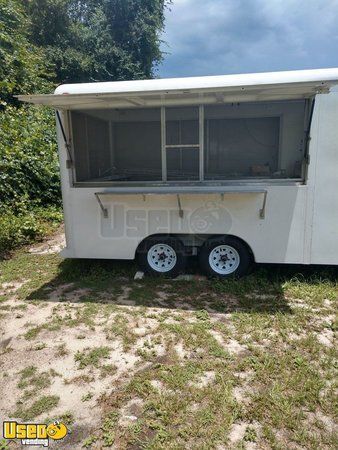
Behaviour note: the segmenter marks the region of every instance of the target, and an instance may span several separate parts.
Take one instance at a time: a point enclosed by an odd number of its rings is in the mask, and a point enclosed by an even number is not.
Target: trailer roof
[[[178,78],[144,80],[67,84],[58,87],[52,95],[18,95],[19,100],[36,104],[51,106],[60,109],[74,109],[128,107],[141,107],[167,105],[211,103],[225,103],[249,101],[279,100],[307,98],[319,93],[327,93],[333,85],[338,84],[338,68],[325,69],[290,71],[214,76]]]

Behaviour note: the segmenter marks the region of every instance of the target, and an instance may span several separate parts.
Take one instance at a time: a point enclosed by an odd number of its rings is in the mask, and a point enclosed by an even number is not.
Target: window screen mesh
[[[160,181],[162,177],[161,164],[161,138],[160,109],[136,109],[132,110],[90,110],[80,113],[72,111],[72,127],[77,181],[100,181],[104,182],[115,181]]]
[[[114,150],[115,160],[114,158],[115,173],[125,180],[136,181],[140,181],[161,180],[162,176],[161,167],[161,139],[160,122],[130,122],[114,123]]]
[[[169,181],[180,180],[184,181],[197,180],[199,179],[199,148],[189,148],[185,147],[183,148],[171,148],[167,150],[167,178]]]
[[[205,174],[206,178],[216,179],[229,178],[237,178],[253,176],[270,176],[277,171],[278,165],[279,133],[280,120],[279,117],[270,117],[266,118],[207,119],[205,129]]]
[[[199,109],[195,107],[187,107],[185,108],[166,108],[166,149],[167,171],[167,179],[170,181],[178,180],[187,181],[199,180]]]
[[[73,112],[72,117],[73,144],[75,156],[76,174],[77,181],[85,181],[91,179],[98,179],[103,177],[106,171],[111,166],[111,160],[109,138],[109,122],[83,113]]]

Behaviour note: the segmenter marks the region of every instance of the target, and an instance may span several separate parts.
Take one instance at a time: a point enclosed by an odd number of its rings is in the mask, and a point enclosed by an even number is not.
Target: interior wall
[[[206,125],[205,166],[206,178],[216,177],[217,178],[254,176],[259,174],[258,166],[264,166],[261,170],[266,171],[266,174],[271,175],[278,170],[279,136],[280,121],[279,117],[267,117],[269,118],[227,119],[208,119]],[[252,170],[256,167],[256,173]]]
[[[199,124],[198,120],[167,120],[166,123],[166,145],[176,145],[180,144],[187,145],[192,145],[199,144]]]
[[[105,171],[109,170],[111,163],[111,156],[109,150],[109,122],[86,114],[75,112],[71,112],[73,145],[74,151],[74,156],[76,168],[76,177],[77,181],[83,181],[98,178],[104,175]]]
[[[171,148],[167,149],[166,153],[167,161],[167,179],[172,181],[177,180],[184,180],[188,181],[193,180],[199,180],[199,148],[184,148]]]
[[[87,120],[88,152],[88,156],[90,172],[90,178],[100,178],[108,173],[111,166],[111,156],[109,150],[109,122],[96,118],[88,117]]]
[[[279,144],[277,171],[282,171],[287,177],[301,176],[295,173],[295,167],[300,168],[304,153],[304,138],[305,130],[304,117],[306,106],[306,100],[296,100],[298,101],[241,103],[222,105],[215,105],[205,106],[205,120],[210,120],[210,124],[213,120],[220,119],[257,119],[255,129],[255,133],[259,133],[263,131],[263,122],[260,123],[258,119],[267,118],[279,118],[280,122],[280,127],[278,136]],[[239,136],[241,136],[240,127],[245,127],[245,123],[224,121],[223,124],[223,129],[228,129],[230,135],[236,131],[230,127],[237,127]],[[272,131],[276,128],[276,123],[271,120],[270,127],[265,127],[263,143],[272,144]],[[205,145],[205,154],[212,149],[213,143],[206,140]],[[246,150],[243,155],[243,159],[250,158],[250,153]],[[233,144],[233,157],[236,158]],[[208,139],[206,131],[205,138]],[[246,142],[252,146],[252,143]]]
[[[161,141],[160,108],[153,109],[107,110],[85,110],[81,112],[72,112],[73,134],[74,149],[76,165],[77,181],[84,181],[102,178],[106,181],[126,181],[151,180],[160,181],[162,177],[161,162]]]
[[[160,122],[118,122],[112,123],[114,165],[117,173],[125,173],[129,180],[156,180],[160,181],[162,179],[161,160],[161,135]]]

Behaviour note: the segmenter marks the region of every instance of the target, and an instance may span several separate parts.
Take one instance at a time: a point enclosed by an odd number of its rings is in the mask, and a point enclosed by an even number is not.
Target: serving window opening
[[[164,144],[166,163],[166,170],[163,175],[166,180],[171,181],[199,181],[199,151],[200,147],[199,140],[199,107],[191,107],[189,108],[166,108],[164,121],[165,125],[165,144]]]
[[[160,109],[129,109],[127,110],[89,110],[79,112],[75,111],[71,113],[72,130],[75,165],[76,182],[95,182],[162,181],[161,160],[161,132]]]
[[[93,109],[70,111],[71,138],[75,168],[74,172],[75,184],[80,186],[123,185],[205,183],[280,179],[301,180],[304,172],[306,130],[308,126],[308,100],[291,100],[287,101],[274,101],[177,107],[114,109]]]

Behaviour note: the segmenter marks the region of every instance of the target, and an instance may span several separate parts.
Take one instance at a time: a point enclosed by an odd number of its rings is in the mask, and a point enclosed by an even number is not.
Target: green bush
[[[0,214],[5,214],[10,211],[17,215],[38,206],[61,205],[59,171],[57,153],[56,149],[55,120],[53,112],[44,108],[29,106],[18,108],[8,106],[0,115]]]
[[[62,216],[60,212],[61,202],[59,172],[55,131],[55,120],[53,112],[44,108],[25,106],[18,108],[7,106],[5,110],[0,112],[0,255],[4,255],[7,251],[40,238],[53,230],[62,220]]]
[[[15,214],[9,210],[7,213],[0,214],[0,257],[2,257],[9,251],[21,245],[27,244],[35,240],[37,240],[52,232],[62,221],[62,212],[55,207],[48,207],[46,208],[36,208],[30,211],[27,211]]]

